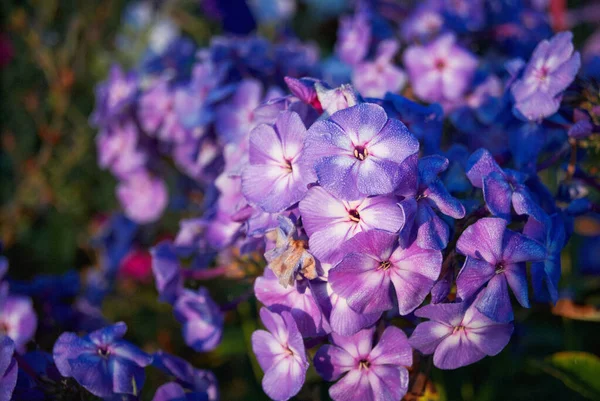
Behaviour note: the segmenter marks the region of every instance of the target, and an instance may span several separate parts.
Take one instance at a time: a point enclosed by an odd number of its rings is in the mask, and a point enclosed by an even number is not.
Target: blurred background
[[[308,0],[202,1],[46,0],[32,1],[3,0],[1,4],[0,59],[2,90],[0,160],[0,235],[13,280],[40,281],[33,298],[42,324],[35,341],[42,349],[50,349],[58,334],[67,328],[56,323],[54,312],[47,310],[46,298],[56,296],[56,284],[43,275],[59,275],[63,288],[59,295],[69,302],[77,293],[75,276],[92,280],[94,270],[108,259],[117,264],[122,277],[102,305],[102,312],[109,321],[125,320],[129,327],[128,338],[150,352],[160,348],[184,357],[199,368],[213,369],[220,382],[223,400],[267,400],[260,386],[261,373],[249,347],[249,335],[258,327],[256,301],[241,302],[228,314],[223,342],[215,352],[199,354],[185,347],[178,325],[168,305],[158,303],[150,269],[149,248],[160,239],[172,237],[181,215],[170,211],[157,223],[141,229],[133,228],[128,239],[119,237],[129,222],[115,219],[119,208],[115,196],[116,179],[97,165],[94,130],[88,120],[94,106],[94,86],[106,78],[111,65],[116,61],[127,70],[134,67],[151,52],[167,46],[171,40],[182,35],[192,38],[199,47],[206,46],[213,36],[237,30],[253,29],[258,20],[258,33],[269,38],[288,28],[303,41],[312,41],[324,56],[332,53],[340,15],[350,12],[352,5],[343,0]],[[537,303],[530,309],[519,309],[516,328],[510,345],[498,356],[453,372],[433,371],[435,386],[429,383],[421,400],[576,400],[593,398],[600,390],[589,387],[591,382],[600,383],[600,367],[581,359],[589,381],[549,363],[548,357],[558,352],[600,353],[600,216],[589,215],[576,221],[575,233],[563,255],[562,298],[557,307]],[[242,294],[251,287],[243,281],[221,279],[205,282],[217,301],[227,302],[230,294]],[[311,368],[305,387],[297,398],[303,400],[327,400],[327,388]],[[158,370],[150,370],[143,397],[150,400],[155,388],[165,381]],[[574,26],[575,41],[580,47],[593,32],[593,23]],[[554,2],[548,10],[577,10],[595,2],[567,1]],[[242,19],[234,12],[248,6],[254,20]],[[43,294],[43,288],[50,288],[53,294]]]

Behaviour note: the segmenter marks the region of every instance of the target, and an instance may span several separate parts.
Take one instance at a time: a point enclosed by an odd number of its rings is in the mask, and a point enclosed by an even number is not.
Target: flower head
[[[117,197],[124,209],[126,216],[137,223],[144,224],[153,222],[159,219],[167,205],[168,201],[168,195],[167,188],[163,180],[159,177],[154,177],[146,171],[142,170],[133,174],[129,175],[125,181],[120,182],[116,189]]]
[[[98,397],[107,397],[116,394],[127,394],[138,395],[145,379],[144,368],[152,362],[152,357],[128,342],[122,339],[127,330],[126,324],[121,322],[93,332],[83,337],[78,337],[75,333],[67,332],[62,334],[54,345],[53,354],[54,360],[59,371],[64,377],[73,377],[79,384]]]
[[[376,345],[373,345],[374,328],[363,330],[352,336],[346,337],[335,334],[331,335],[332,345],[324,345],[319,349],[314,358],[315,369],[326,380],[331,381],[340,380],[329,389],[329,396],[335,401],[371,400],[376,401],[399,400],[407,393],[409,378],[407,367],[412,365],[412,350],[403,331],[391,325],[385,329]]]
[[[134,72],[125,73],[119,65],[113,65],[110,70],[107,80],[98,85],[96,89],[96,106],[91,118],[92,122],[98,126],[104,126],[107,122],[111,122],[123,112],[125,108],[133,102],[137,93],[138,87],[138,75]]]
[[[138,148],[138,131],[135,125],[132,121],[126,121],[123,123],[117,123],[106,126],[100,132],[96,138],[97,149],[98,153],[98,163],[101,168],[108,168],[117,177],[123,178],[141,168],[147,163],[148,155]]]
[[[433,354],[433,361],[435,366],[441,369],[454,369],[477,362],[487,355],[493,356],[499,353],[508,343],[513,331],[513,325],[509,323],[497,323],[478,311],[474,304],[463,303],[426,305],[415,312],[416,316],[431,319],[419,324],[409,339],[410,345],[425,354]]]
[[[153,401],[181,400],[185,399],[191,401],[199,399],[209,401],[217,401],[219,397],[218,384],[215,376],[211,371],[193,368],[193,366],[183,359],[167,353],[163,351],[158,351],[154,356],[153,365],[157,367],[176,379],[176,382],[169,383],[162,386],[157,391]]]
[[[173,304],[177,298],[181,293],[183,289],[183,278],[181,274],[181,269],[178,258],[175,252],[175,248],[171,242],[167,241],[163,241],[151,249],[152,265],[151,265],[155,280],[157,289],[159,293],[159,300]]]
[[[307,167],[315,171],[319,184],[341,200],[356,200],[366,196],[391,194],[400,183],[402,176],[401,164],[408,157],[418,151],[419,143],[400,121],[388,118],[383,108],[374,104],[363,103],[338,111],[326,120],[319,121],[312,125],[308,131],[304,152],[303,161]]]
[[[400,91],[404,86],[407,80],[406,73],[396,66],[393,61],[399,47],[398,43],[394,40],[386,40],[379,43],[375,60],[362,62],[356,66],[353,72],[352,81],[360,93],[366,97],[383,97],[387,92],[396,93]]]
[[[17,295],[7,295],[3,300],[0,293],[0,337],[7,336],[12,339],[17,350],[24,351],[25,345],[34,337],[37,327],[38,319],[33,307],[32,300],[28,297]]]
[[[174,314],[176,318],[183,326],[183,336],[187,345],[191,347],[198,352],[209,351],[217,347],[221,340],[223,331],[223,315],[218,305],[214,302],[205,288],[201,287],[196,292],[189,290],[183,290],[178,297],[174,305]]]
[[[541,41],[535,49],[523,73],[522,77],[514,82],[511,88],[511,92],[515,100],[514,114],[527,120],[539,120],[554,114],[559,108],[562,97],[562,93],[574,79],[580,67],[581,62],[579,52],[574,51],[572,40],[573,36],[571,32],[560,32],[550,39]]]
[[[263,389],[272,400],[279,401],[288,400],[299,392],[304,382],[306,373],[309,366],[302,337],[291,314],[285,311],[280,314],[271,312],[263,307],[260,311],[261,320],[268,331],[258,330],[253,333],[251,338],[253,350],[261,367],[265,373],[262,382]]]
[[[15,346],[10,337],[0,335],[0,401],[10,401],[14,389],[17,381],[18,371],[18,366],[17,362],[13,357]]]
[[[467,257],[456,281],[458,296],[463,300],[471,299],[483,286],[487,284],[482,296],[478,298],[474,304],[479,311],[492,320],[499,322],[506,322],[514,319],[508,290],[510,286],[518,302],[524,307],[529,307],[527,280],[525,262],[530,261],[538,262],[544,259],[546,253],[544,247],[538,242],[523,235],[507,229],[507,222],[499,218],[482,218],[465,230],[457,241],[457,250]]]

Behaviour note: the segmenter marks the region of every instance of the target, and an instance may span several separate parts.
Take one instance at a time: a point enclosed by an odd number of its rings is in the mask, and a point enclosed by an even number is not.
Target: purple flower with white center
[[[273,213],[282,211],[291,206],[302,199],[306,193],[308,184],[315,181],[314,175],[299,162],[303,151],[306,129],[299,115],[293,112],[282,112],[274,126],[263,124],[255,128],[250,134],[249,164],[244,170],[242,176],[242,190],[246,198],[251,202],[256,204],[264,211]]]
[[[581,65],[580,54],[574,50],[572,41],[573,37],[572,32],[560,32],[550,39],[541,41],[535,49],[523,73],[522,77],[514,82],[511,87],[511,92],[515,100],[513,111],[516,116],[528,120],[540,120],[553,114],[559,109],[563,91],[572,83]]]
[[[320,185],[337,197],[346,200],[357,200],[366,196],[391,194],[402,181],[402,162],[410,156],[418,152],[419,144],[400,121],[388,118],[383,108],[375,104],[363,103],[334,113],[329,119],[316,122],[308,130],[302,162],[309,168],[314,169]]]
[[[369,19],[369,15],[364,7],[356,12],[353,16],[341,17],[337,37],[335,51],[338,57],[344,62],[352,66],[354,66],[361,62],[366,56],[369,50],[369,46],[371,41],[371,28]]]
[[[159,300],[163,302],[174,303],[183,290],[183,278],[181,274],[181,269],[178,257],[175,252],[175,248],[171,242],[167,241],[163,241],[151,249],[152,265],[152,269],[156,284],[156,287],[159,293]]]
[[[399,204],[404,213],[406,219],[412,226],[407,224],[402,233],[402,243],[410,243],[416,235],[416,242],[421,248],[439,250],[444,249],[447,245],[449,238],[449,229],[447,224],[436,214],[435,210],[440,210],[443,214],[459,220],[465,216],[465,209],[461,202],[450,194],[438,176],[442,172],[448,168],[449,163],[447,159],[438,155],[423,157],[418,162],[418,182],[416,194],[408,197]]]
[[[323,263],[337,263],[343,254],[342,245],[360,232],[377,229],[395,233],[402,229],[405,223],[403,211],[397,205],[397,198],[388,196],[378,196],[365,198],[354,201],[347,201],[341,200],[332,195],[322,187],[317,186],[310,188],[305,198],[298,204],[304,229],[309,237],[309,248],[311,253]]]
[[[444,18],[441,11],[441,3],[437,0],[419,2],[415,9],[401,25],[401,35],[405,42],[426,42],[437,35],[442,29],[444,25]]]
[[[32,300],[28,297],[16,295],[9,295],[3,298],[0,293],[0,337],[7,336],[11,338],[17,350],[22,351],[25,349],[25,345],[32,339],[36,332],[38,320],[34,310]]]
[[[467,163],[466,175],[474,187],[483,189],[483,194],[488,210],[494,215],[510,221],[511,217],[511,204],[517,214],[533,216],[538,221],[546,220],[546,214],[533,198],[531,192],[525,185],[526,175],[520,172],[508,169],[501,169],[487,149],[479,149],[471,155]]]
[[[365,328],[372,326],[380,319],[382,313],[359,313],[353,310],[349,305],[347,299],[341,297],[333,288],[328,278],[328,273],[333,266],[329,264],[322,264],[324,275],[311,282],[311,288],[314,296],[317,301],[333,332],[346,336],[350,336]]]
[[[193,366],[183,359],[169,354],[159,350],[154,356],[153,365],[157,367],[176,379],[176,382],[171,383],[164,385],[164,389],[156,393],[154,401],[158,395],[163,396],[157,400],[177,400],[179,398],[168,398],[174,395],[185,393],[186,398],[181,398],[181,400],[185,399],[192,401],[199,399],[209,401],[217,401],[219,397],[218,384],[215,376],[211,371],[193,368]]]
[[[513,323],[499,323],[491,320],[476,309],[476,302],[470,305],[465,302],[449,304],[433,304],[427,305],[414,312],[416,316],[431,319],[418,325],[409,340],[410,345],[425,354],[433,354],[433,361],[435,366],[441,369],[454,369],[474,363],[482,359],[486,356],[496,356],[508,343],[513,331]]]
[[[137,223],[142,224],[150,223],[159,219],[168,203],[168,192],[165,182],[159,177],[155,177],[151,175],[146,171],[143,170],[129,175],[126,180],[119,183],[116,189],[118,199],[124,210],[126,216]]]
[[[261,308],[260,313],[261,320],[268,331],[258,330],[253,333],[251,339],[253,351],[264,373],[262,384],[263,389],[270,398],[276,401],[286,401],[298,393],[304,384],[306,373],[309,366],[302,337],[294,319],[289,312],[284,311],[279,314],[272,312],[265,308]]]
[[[413,361],[411,348],[403,331],[391,325],[384,330],[377,344],[373,347],[374,328],[363,330],[352,336],[347,337],[331,333],[332,345],[323,345],[316,354],[313,362],[318,373],[327,381],[340,380],[329,389],[329,395],[335,401],[350,401],[359,400],[382,401],[400,400],[408,391],[409,377],[407,367],[411,366]]]
[[[467,300],[474,296],[483,286],[487,284],[482,296],[474,302],[475,307],[487,317],[497,322],[507,322],[513,320],[513,314],[508,287],[510,287],[518,302],[524,307],[529,307],[526,266],[524,262],[538,262],[544,260],[547,252],[540,243],[524,235],[507,229],[507,222],[499,218],[482,218],[466,229],[461,235],[457,243],[457,250],[467,257],[456,281],[457,289],[457,295],[463,300]]]
[[[182,107],[190,101],[185,95],[184,89],[179,88],[179,96],[176,95],[177,92],[170,88],[169,83],[164,79],[159,79],[154,85],[143,93],[140,98],[138,106],[138,118],[141,126],[145,133],[152,137],[168,142],[182,142],[189,138],[189,131],[181,124],[180,119],[175,109],[177,100]]]
[[[121,322],[93,332],[83,337],[78,337],[75,333],[67,332],[62,334],[54,345],[53,352],[54,361],[59,372],[65,377],[73,377],[79,384],[98,397],[108,397],[114,394],[125,394],[138,395],[145,381],[144,368],[152,362],[152,357],[130,343],[122,339],[128,329],[125,323]]]
[[[102,129],[96,138],[99,166],[104,169],[108,168],[117,177],[124,178],[129,174],[143,167],[147,163],[148,156],[138,148],[138,138],[139,134],[135,125],[132,121],[128,120],[122,123],[117,123],[111,124]]]
[[[562,216],[558,213],[551,216],[542,224],[530,216],[523,230],[523,234],[545,245],[546,251],[544,260],[532,263],[531,270],[532,283],[536,299],[543,301],[550,301],[555,304],[559,298],[558,285],[561,275],[561,252],[568,240],[567,234],[565,230],[565,223]]]
[[[396,93],[400,91],[406,83],[407,77],[404,71],[394,65],[394,57],[400,47],[395,40],[385,40],[378,45],[376,57],[374,61],[363,62],[357,65],[353,71],[352,80],[357,90],[365,97],[382,97],[388,92]]]
[[[422,249],[414,241],[407,249],[398,245],[398,236],[378,230],[372,230],[357,234],[345,247],[347,254],[329,273],[329,281],[334,291],[348,302],[349,306],[356,312],[369,314],[383,312],[395,306],[390,292],[392,285],[397,301],[400,315],[405,315],[411,312],[421,304],[429,293],[440,273],[442,261],[441,251]]]
[[[18,366],[17,362],[13,357],[15,346],[10,337],[0,335],[0,401],[11,401],[13,391],[16,385],[18,373]]]
[[[278,313],[285,311],[290,313],[293,317],[303,337],[313,337],[320,336],[330,333],[330,328],[317,303],[314,297],[310,286],[308,280],[296,281],[295,285],[289,286],[284,288],[279,282],[278,278],[268,267],[261,276],[256,279],[254,287],[254,291],[258,300],[272,311]]]
[[[183,326],[183,336],[186,344],[199,352],[203,352],[212,350],[217,347],[221,340],[223,332],[224,317],[219,307],[211,298],[206,288],[201,287],[196,292],[189,290],[182,290],[174,305],[174,313],[175,317]]]
[[[113,65],[110,70],[107,80],[98,85],[96,89],[96,107],[91,117],[91,122],[97,126],[103,126],[119,116],[123,110],[133,102],[137,93],[138,85],[138,76],[134,71],[125,74],[119,65]]]
[[[467,50],[456,44],[456,38],[451,34],[445,34],[434,41],[424,46],[414,45],[408,48],[403,55],[404,63],[409,75],[411,84],[415,94],[421,99],[428,102],[440,102],[444,105],[458,101],[465,93],[469,87],[478,64],[477,58]]]
[[[240,83],[235,93],[230,101],[223,104],[217,108],[215,125],[219,137],[226,143],[238,143],[247,137],[248,134],[257,124],[254,111],[259,105],[261,101],[263,92],[262,85],[259,81],[252,79],[246,79]]]

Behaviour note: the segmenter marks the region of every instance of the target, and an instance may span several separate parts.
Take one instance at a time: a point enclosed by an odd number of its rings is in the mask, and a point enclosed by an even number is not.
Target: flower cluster
[[[29,297],[45,286],[67,286],[68,276],[31,284],[0,282],[0,400],[39,389],[33,370],[40,368],[53,391],[77,391],[82,388],[98,397],[140,396],[147,365],[156,367],[174,379],[158,387],[153,400],[218,400],[219,394],[215,376],[161,350],[147,353],[125,339],[125,323],[108,324],[100,312],[103,300],[122,276],[144,284],[153,277],[159,301],[170,305],[186,345],[198,352],[212,351],[221,343],[228,311],[252,295],[260,302],[262,328],[251,334],[251,347],[263,372],[262,387],[271,400],[285,401],[301,393],[311,362],[319,376],[332,383],[328,393],[334,401],[402,399],[410,389],[418,364],[430,361],[439,369],[456,369],[498,354],[507,346],[518,321],[518,308],[529,308],[532,302],[558,302],[562,251],[573,231],[573,218],[598,209],[587,188],[600,189],[599,179],[582,168],[587,156],[580,145],[600,132],[600,99],[578,89],[581,61],[570,32],[553,33],[544,9],[520,2],[446,1],[431,0],[405,12],[385,13],[376,2],[359,2],[354,13],[342,17],[332,56],[321,60],[316,47],[284,35],[274,42],[254,35],[213,37],[208,47],[198,49],[190,39],[179,34],[146,55],[138,67],[128,72],[115,65],[97,89],[96,108],[90,120],[97,128],[98,164],[118,178],[116,195],[125,213],[105,221],[96,244],[103,254],[103,265],[87,278],[82,296],[74,290],[79,324],[71,326],[55,342],[52,354],[35,354],[35,369],[27,365],[26,345],[35,333],[36,317]],[[180,218],[178,232],[160,237],[148,251],[135,238],[168,212]],[[216,277],[239,281],[250,290],[239,297],[218,297],[211,286],[196,284]],[[294,13],[293,2],[279,2],[276,9],[253,3],[259,20],[283,22]],[[561,171],[556,195],[542,179],[542,172],[552,166]],[[203,5],[227,27],[228,15],[216,1]],[[26,370],[22,385],[16,385],[16,370]],[[0,281],[8,267],[0,258]]]

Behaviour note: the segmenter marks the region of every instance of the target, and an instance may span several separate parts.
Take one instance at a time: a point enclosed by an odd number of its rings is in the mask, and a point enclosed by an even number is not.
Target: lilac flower
[[[216,117],[216,129],[219,136],[226,143],[240,143],[257,124],[254,111],[260,104],[262,96],[262,85],[259,81],[252,79],[246,79],[240,83],[230,102],[224,103],[217,108]]]
[[[333,332],[346,336],[350,336],[365,328],[372,326],[378,321],[383,313],[374,313],[370,314],[364,313],[358,313],[351,308],[348,304],[347,299],[341,297],[336,293],[328,279],[328,274],[332,267],[330,264],[321,264],[324,273],[319,279],[311,281],[311,288],[324,316],[326,317]]]
[[[254,129],[250,134],[249,164],[244,170],[242,177],[242,190],[247,199],[256,204],[263,210],[267,212],[281,212],[303,198],[307,190],[307,185],[314,181],[314,175],[300,164],[300,157],[302,153],[304,140],[306,136],[306,129],[299,115],[293,112],[282,112],[274,126],[263,124]]]
[[[316,96],[318,105],[323,111],[321,118],[328,118],[337,111],[357,105],[360,101],[360,96],[352,86],[348,84],[341,85],[340,87],[331,89],[318,81],[315,85]]]
[[[444,17],[438,0],[431,0],[418,3],[418,4],[401,26],[401,35],[405,42],[426,42],[440,32],[444,25]]]
[[[132,220],[140,224],[144,224],[153,222],[159,219],[167,205],[168,201],[168,194],[166,186],[164,182],[161,178],[152,176],[147,172],[142,170],[133,174],[129,175],[125,181],[119,183],[116,189],[118,199],[124,209],[126,216]]]
[[[314,297],[310,286],[308,280],[296,281],[294,285],[283,287],[279,282],[278,277],[268,268],[264,270],[263,276],[257,278],[254,285],[254,291],[257,299],[270,310],[277,313],[284,312],[289,312],[293,317],[303,337],[313,337],[325,335],[330,332],[330,328],[317,303]]]
[[[157,390],[154,400],[178,400],[179,398],[172,396],[183,394],[185,391],[185,397],[180,398],[182,400],[194,401],[199,399],[209,401],[217,401],[219,397],[218,385],[215,375],[210,371],[195,368],[185,360],[176,356],[168,354],[162,351],[158,351],[154,356],[153,365],[157,367],[176,379],[176,382],[171,383],[161,386],[162,390]],[[164,398],[156,398],[160,396]]]
[[[222,161],[221,157],[222,149],[213,138],[207,136],[199,139],[191,138],[187,141],[175,144],[173,150],[173,159],[179,170],[197,181],[201,182],[212,181],[221,165]]]
[[[405,73],[393,63],[393,59],[399,48],[398,43],[394,40],[385,40],[378,45],[376,57],[374,61],[363,62],[357,65],[353,71],[352,80],[358,91],[365,97],[383,97],[387,92],[396,93],[400,91],[405,85],[407,78]]]
[[[183,290],[183,278],[181,274],[181,269],[178,258],[175,252],[175,248],[171,242],[167,241],[163,241],[151,249],[152,263],[152,269],[155,279],[157,289],[159,293],[159,300],[163,302],[174,303]]]
[[[526,267],[524,262],[531,261],[536,262],[544,260],[546,253],[544,247],[538,242],[518,233],[506,229],[507,224],[505,220],[497,218],[482,218],[467,228],[461,235],[457,243],[457,250],[467,257],[457,279],[457,294],[462,300],[466,300],[475,295],[480,288],[487,284],[482,296],[477,299],[474,304],[478,311],[496,322],[507,322],[513,320],[513,315],[508,288],[510,287],[518,302],[524,307],[529,307]]]
[[[461,98],[468,89],[477,67],[478,61],[475,56],[455,43],[457,39],[451,34],[445,34],[426,46],[414,45],[408,48],[404,53],[404,63],[409,75],[413,90],[420,99],[430,102],[443,102],[441,103],[455,102]]]
[[[153,401],[192,401],[193,399],[191,394],[187,393],[182,386],[175,382],[171,382],[162,385],[158,387],[152,400]]]
[[[138,148],[138,131],[135,125],[132,121],[127,120],[123,123],[117,123],[109,125],[102,129],[96,138],[97,149],[98,153],[98,163],[101,168],[109,168],[114,175],[120,178],[124,178],[129,174],[141,168],[146,164],[148,156]]]
[[[562,32],[555,35],[550,41],[544,40],[537,45],[526,67],[522,77],[512,84],[511,92],[515,100],[513,111],[517,116],[529,120],[540,120],[553,114],[559,109],[562,98],[562,93],[573,81],[580,67],[581,62],[579,52],[574,51],[572,40],[573,36],[571,32]]]
[[[400,315],[405,315],[411,312],[422,303],[440,274],[442,259],[442,255],[440,251],[422,249],[415,243],[406,248],[398,246],[398,236],[378,230],[371,230],[356,235],[345,247],[347,254],[329,273],[329,280],[334,291],[347,301],[349,306],[358,313],[377,313],[389,310],[394,306],[390,290],[393,285]]]
[[[391,325],[385,329],[377,344],[373,347],[374,328],[363,330],[350,337],[341,336],[334,333],[331,335],[332,345],[324,345],[319,349],[314,358],[315,369],[326,380],[331,381],[340,380],[329,389],[329,395],[335,401],[371,400],[377,401],[400,400],[408,391],[409,375],[406,367],[410,367],[413,361],[411,348],[403,331]]]
[[[355,66],[365,58],[368,52],[371,39],[371,28],[369,20],[369,15],[365,8],[361,8],[352,16],[342,17],[340,20],[335,51],[339,58],[344,62],[350,65]]]
[[[343,201],[328,193],[324,188],[316,186],[310,189],[304,199],[300,202],[299,207],[304,228],[309,237],[309,248],[311,253],[323,263],[333,263],[338,262],[342,253],[341,247],[347,241],[360,232],[374,229],[378,229],[394,233],[398,231],[404,226],[405,220],[402,211],[397,205],[395,197],[381,196],[371,197],[353,201]]]
[[[107,80],[97,86],[96,91],[96,106],[90,120],[97,126],[104,126],[108,123],[111,122],[123,112],[125,108],[133,102],[137,93],[138,85],[138,75],[134,72],[129,72],[126,75],[119,65],[113,65],[110,70]]]
[[[508,343],[514,327],[511,323],[497,323],[478,311],[475,301],[472,305],[465,302],[450,304],[426,305],[415,312],[416,316],[431,319],[419,324],[409,339],[410,345],[425,354],[433,354],[433,361],[435,366],[441,369],[454,369],[474,363],[482,359],[487,355],[492,356],[497,355]]]
[[[32,300],[28,297],[16,295],[10,295],[3,297],[0,293],[0,337],[7,336],[11,338],[17,350],[21,352],[25,349],[25,345],[32,339],[36,332],[38,320],[34,310]]]
[[[159,79],[152,87],[147,90],[141,95],[138,106],[138,118],[141,126],[145,133],[149,135],[168,142],[181,142],[187,139],[189,135],[188,131],[181,123],[178,115],[176,111],[176,100],[182,106],[190,101],[185,95],[184,89],[180,89],[178,98],[176,92],[170,87],[166,79]]]
[[[0,335],[0,401],[10,401],[17,381],[18,371],[18,366],[17,362],[13,357],[15,346],[10,337]]]
[[[517,214],[521,215],[525,214],[534,217],[537,221],[542,221],[546,218],[546,214],[534,200],[530,191],[524,184],[527,176],[523,173],[507,169],[501,169],[491,155],[486,149],[479,149],[471,155],[468,161],[466,170],[467,176],[474,187],[483,189],[484,199],[489,210],[494,215],[500,217],[506,220],[510,220],[511,216],[511,204]]]
[[[199,352],[210,351],[217,347],[221,340],[223,331],[223,315],[218,305],[214,302],[205,288],[201,287],[196,292],[189,290],[182,290],[174,305],[174,314],[176,318],[183,326],[183,336],[187,345]]]
[[[54,360],[59,371],[64,377],[73,377],[79,384],[98,397],[107,397],[115,394],[127,394],[138,395],[145,379],[144,368],[152,362],[152,357],[130,343],[122,339],[127,330],[125,323],[121,322],[93,332],[81,338],[74,333],[68,332],[62,334],[54,345],[53,354]]]
[[[251,335],[252,347],[259,364],[265,373],[261,383],[266,394],[275,401],[286,401],[298,393],[303,385],[309,364],[307,360],[303,340],[293,317],[289,312],[274,313],[263,307],[260,311],[261,320],[268,331],[258,330]]]
[[[434,210],[439,210],[446,215],[458,219],[463,218],[466,210],[459,200],[453,197],[445,187],[438,175],[447,169],[449,163],[447,159],[437,155],[421,158],[418,162],[418,182],[416,194],[407,197],[399,205],[406,217],[407,224],[402,233],[402,239],[403,243],[410,243],[416,235],[416,242],[421,248],[439,250],[446,248],[449,238],[449,229],[447,224],[438,216]]]
[[[392,193],[401,181],[401,163],[408,157],[418,151],[419,143],[399,120],[388,119],[383,108],[375,104],[363,103],[334,113],[328,120],[319,121],[312,125],[308,131],[304,152],[303,163],[316,172],[320,185],[339,198],[346,200],[356,200],[369,195],[382,195]]]
[[[565,230],[565,223],[560,214],[556,213],[542,224],[530,216],[523,230],[523,234],[545,245],[546,251],[544,260],[532,263],[531,268],[531,272],[533,288],[537,299],[544,301],[549,301],[556,303],[559,296],[558,289],[558,285],[561,275],[561,252],[569,239]]]

